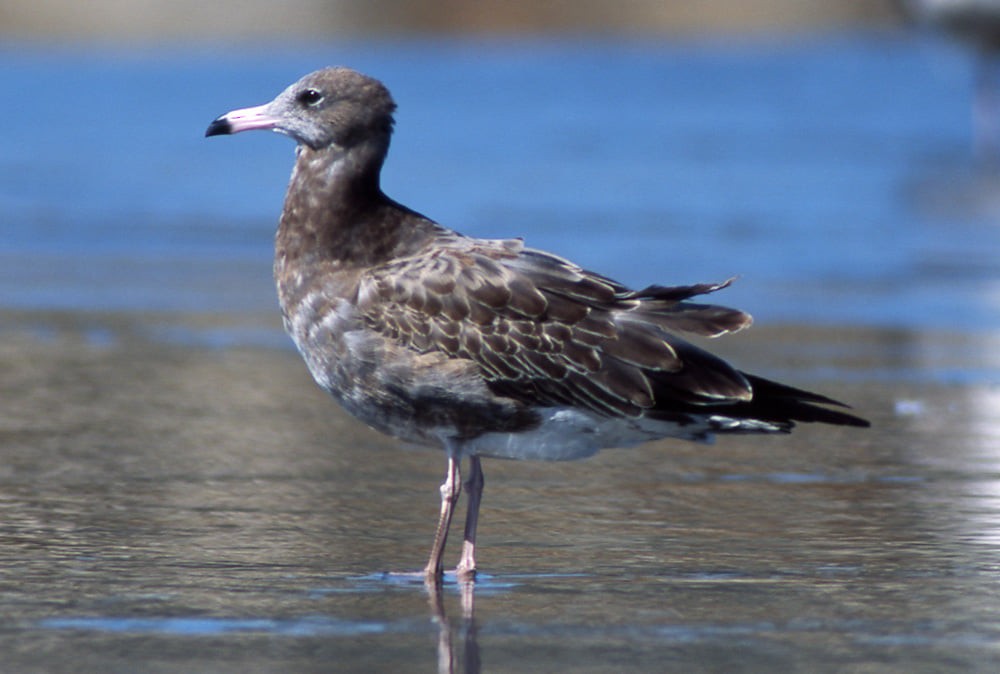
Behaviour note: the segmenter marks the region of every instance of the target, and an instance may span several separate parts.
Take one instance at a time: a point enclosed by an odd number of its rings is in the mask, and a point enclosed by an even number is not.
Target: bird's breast
[[[449,439],[463,441],[489,431],[521,430],[535,426],[536,415],[515,401],[495,395],[486,384],[479,369],[473,362],[437,351],[418,352],[392,338],[389,330],[380,328],[360,314],[351,285],[341,276],[331,272],[318,277],[288,271],[278,284],[285,326],[317,384],[332,395],[348,412],[373,428],[411,443],[437,446]]]

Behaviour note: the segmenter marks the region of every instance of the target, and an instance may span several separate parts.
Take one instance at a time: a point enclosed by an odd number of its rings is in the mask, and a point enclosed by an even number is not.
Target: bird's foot
[[[443,582],[444,574],[443,568],[439,566],[433,566],[429,565],[422,571],[424,579],[427,584],[439,584]]]
[[[469,566],[461,563],[456,568],[454,572],[457,580],[460,583],[471,583],[475,581],[477,572],[474,565]]]

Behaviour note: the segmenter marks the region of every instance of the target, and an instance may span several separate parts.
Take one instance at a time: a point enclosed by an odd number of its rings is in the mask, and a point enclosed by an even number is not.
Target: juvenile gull
[[[709,442],[716,433],[788,433],[797,420],[866,427],[867,421],[822,405],[843,405],[831,399],[745,373],[679,337],[678,332],[710,338],[747,328],[752,318],[739,310],[688,301],[693,297],[723,289],[729,282],[634,290],[549,253],[526,247],[520,239],[484,240],[462,236],[391,200],[380,189],[380,171],[390,143],[395,105],[387,89],[377,80],[338,66],[308,74],[268,104],[229,112],[210,123],[206,136],[266,128],[292,137],[299,146],[277,233],[274,272],[285,325],[317,383],[358,419],[385,433],[412,443],[441,447],[447,452],[447,476],[441,487],[441,513],[425,576],[437,582],[453,511],[462,487],[461,460],[468,458],[468,510],[457,576],[468,580],[475,576],[475,539],[483,483],[481,457],[558,460],[583,458],[607,447],[624,447],[667,437]]]

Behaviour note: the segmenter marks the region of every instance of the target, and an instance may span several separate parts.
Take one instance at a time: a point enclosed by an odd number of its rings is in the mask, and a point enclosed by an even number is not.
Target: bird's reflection
[[[453,674],[458,671],[468,674],[478,674],[481,670],[481,666],[474,609],[475,581],[458,581],[457,585],[460,595],[461,617],[454,625],[449,621],[445,607],[443,593],[443,583],[436,581],[426,581],[425,586],[430,604],[432,620],[438,625],[438,674]]]

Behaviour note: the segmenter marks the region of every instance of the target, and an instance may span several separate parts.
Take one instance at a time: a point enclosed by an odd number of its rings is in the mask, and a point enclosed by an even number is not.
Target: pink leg
[[[442,559],[447,540],[448,533],[455,506],[461,491],[460,459],[449,452],[446,480],[440,487],[441,499],[441,509],[439,521],[433,545],[428,563],[425,569],[425,575],[429,581],[439,582],[443,572]]]
[[[460,580],[473,580],[476,574],[475,545],[479,511],[484,484],[484,476],[482,471],[480,457],[472,455],[470,459],[470,470],[469,475],[464,485],[468,495],[467,517],[465,525],[462,555],[456,570],[456,573]]]

